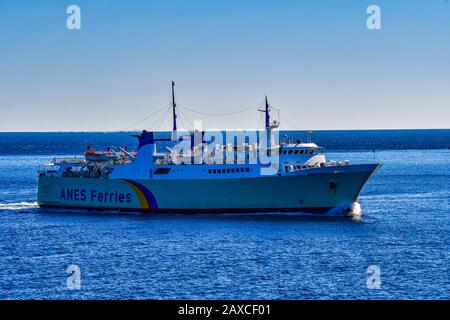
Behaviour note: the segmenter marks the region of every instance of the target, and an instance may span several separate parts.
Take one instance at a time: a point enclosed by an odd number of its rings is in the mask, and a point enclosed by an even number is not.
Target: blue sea
[[[0,133],[0,299],[450,299],[449,253],[450,245],[450,130],[381,130],[376,131],[318,131],[313,133],[313,141],[328,149],[329,159],[345,159],[355,163],[379,162],[384,164],[364,188],[359,201],[362,212],[360,219],[261,214],[243,215],[160,215],[126,214],[40,209],[36,206],[37,170],[39,165],[47,163],[55,156],[81,154],[88,144],[98,148],[117,145],[135,146],[135,140],[126,133]],[[68,265],[80,267],[80,288],[73,290],[68,284]],[[378,271],[379,287],[371,286],[374,267]],[[305,132],[290,133],[305,138]]]

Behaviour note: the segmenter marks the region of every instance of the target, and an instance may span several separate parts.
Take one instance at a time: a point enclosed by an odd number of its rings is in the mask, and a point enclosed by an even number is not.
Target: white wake
[[[354,202],[351,206],[349,212],[349,214],[352,218],[357,220],[361,218],[362,213],[361,206],[358,202]]]
[[[20,210],[27,209],[38,208],[38,206],[37,202],[19,202],[17,203],[0,203],[0,211],[3,210]]]

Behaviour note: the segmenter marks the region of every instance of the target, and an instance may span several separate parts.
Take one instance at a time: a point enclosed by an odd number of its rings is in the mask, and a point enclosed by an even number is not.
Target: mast
[[[270,106],[268,102],[268,98],[266,94],[265,96],[265,108],[263,109],[258,109],[258,111],[266,113],[265,114],[265,125],[266,139],[268,148],[272,147],[275,143],[274,138],[272,134],[272,129],[278,128],[279,124],[279,120],[274,120],[271,124],[270,117]],[[279,114],[278,117],[279,119]]]
[[[266,135],[266,140],[267,146],[269,149],[272,145],[272,129],[270,125],[270,110],[267,95],[265,95],[265,117]]]
[[[270,130],[270,109],[269,107],[267,95],[265,95],[265,124],[266,130]]]
[[[270,121],[270,106],[269,106],[267,94],[265,96],[265,108],[263,109],[258,109],[258,111],[266,113],[265,114],[265,125],[266,141],[267,147],[269,147],[270,148],[272,144],[271,138],[272,134],[272,127]]]
[[[172,86],[172,101],[173,119],[173,128],[171,138],[172,141],[177,141],[177,127],[176,120],[177,116],[176,113],[176,106],[174,89],[175,83],[174,81],[171,82]]]

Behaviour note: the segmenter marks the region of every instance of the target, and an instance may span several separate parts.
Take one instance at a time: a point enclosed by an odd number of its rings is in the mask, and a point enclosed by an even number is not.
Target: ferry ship
[[[131,152],[121,147],[117,150],[112,148],[100,153],[89,147],[83,157],[67,158],[57,158],[39,169],[38,203],[40,207],[71,208],[116,211],[135,211],[153,213],[283,213],[292,212],[305,214],[342,215],[351,215],[363,187],[381,164],[351,164],[347,161],[328,161],[324,149],[309,141],[293,141],[287,136],[279,137],[278,127],[281,122],[271,120],[271,109],[266,96],[262,111],[265,117],[265,130],[261,130],[256,138],[245,132],[241,132],[242,137],[232,137],[232,143],[222,143],[218,133],[212,134],[207,131],[193,131],[181,135],[177,130],[177,106],[175,102],[174,85],[172,81],[172,103],[173,129],[170,137],[160,137],[154,132],[144,130],[140,135],[134,135],[137,139],[137,152]],[[165,146],[166,153],[158,150],[158,145]]]

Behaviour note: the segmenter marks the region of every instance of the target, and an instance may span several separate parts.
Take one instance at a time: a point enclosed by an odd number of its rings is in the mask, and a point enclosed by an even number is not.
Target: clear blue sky
[[[175,1],[39,0],[0,0],[0,131],[107,131],[122,130],[170,102],[170,80],[177,81],[177,98],[180,104],[209,113],[233,111],[262,101],[266,92],[274,106],[282,110],[283,128],[324,129],[418,128],[450,128],[450,5],[447,0],[405,0],[387,1],[343,0],[293,1],[197,0]],[[216,117],[185,114],[192,120],[203,119],[205,128],[256,128],[260,116],[255,110],[236,116]],[[82,14],[82,30],[66,29],[66,7],[71,4],[80,5]],[[382,30],[367,30],[366,25],[366,9],[371,3],[381,6]],[[155,123],[153,118],[135,127],[141,129]],[[168,129],[171,123],[168,119],[160,129]]]

